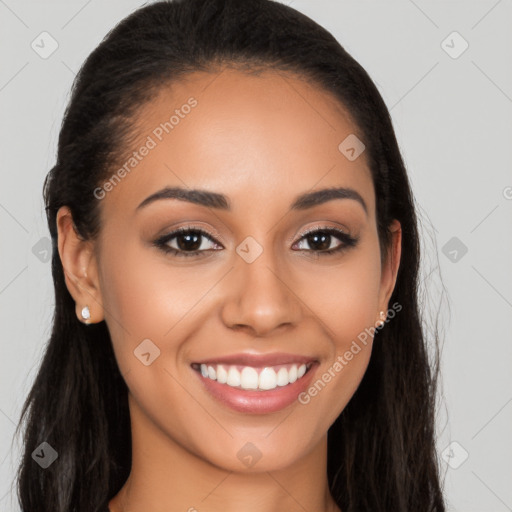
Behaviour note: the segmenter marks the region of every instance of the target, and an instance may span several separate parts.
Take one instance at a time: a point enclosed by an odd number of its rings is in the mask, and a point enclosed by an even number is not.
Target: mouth
[[[303,377],[312,367],[314,363],[310,363],[277,365],[273,366],[257,367],[240,365],[192,363],[192,368],[201,374],[203,378],[209,379],[236,389],[264,391],[267,391],[292,384]]]
[[[292,404],[301,392],[305,390],[312,378],[313,371],[319,362],[312,358],[287,354],[270,354],[266,355],[240,354],[215,359],[193,362],[190,366],[198,376],[208,393],[223,404],[239,412],[260,414],[278,411]]]

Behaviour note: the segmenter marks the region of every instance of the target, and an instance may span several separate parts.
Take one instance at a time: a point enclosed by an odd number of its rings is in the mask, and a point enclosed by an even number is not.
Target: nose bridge
[[[267,236],[265,244],[258,242],[253,236],[247,236],[236,248],[235,267],[231,277],[229,299],[224,305],[223,314],[224,321],[230,326],[246,326],[260,336],[274,329],[286,324],[293,324],[298,321],[301,309],[300,304],[290,285],[287,281],[287,273],[285,269],[285,259],[279,257],[272,246],[271,237]]]

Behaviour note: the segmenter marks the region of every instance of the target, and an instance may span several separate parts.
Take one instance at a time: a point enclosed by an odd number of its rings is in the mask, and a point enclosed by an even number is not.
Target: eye
[[[182,227],[161,237],[152,243],[161,250],[179,257],[202,256],[210,250],[220,250],[219,247],[222,248],[209,233],[199,228],[187,227]],[[341,230],[331,227],[323,227],[314,229],[302,234],[300,239],[295,245],[307,244],[309,249],[300,246],[298,250],[304,250],[307,252],[312,252],[322,256],[341,252],[355,246],[358,242],[358,238],[353,237]],[[208,242],[204,243],[206,238],[216,248],[208,247]],[[340,243],[332,245],[336,238]]]
[[[166,253],[171,253],[179,257],[184,256],[184,257],[195,256],[205,252],[209,250],[208,243],[204,244],[205,238],[215,245],[215,240],[205,231],[198,228],[182,227],[157,239],[153,244]],[[171,243],[175,244],[174,248]]]
[[[353,237],[341,230],[331,227],[323,227],[308,231],[302,235],[298,243],[300,244],[305,242],[313,251],[319,255],[329,255],[343,251],[356,245],[358,241],[358,238]],[[339,243],[333,246],[334,237],[338,239]]]

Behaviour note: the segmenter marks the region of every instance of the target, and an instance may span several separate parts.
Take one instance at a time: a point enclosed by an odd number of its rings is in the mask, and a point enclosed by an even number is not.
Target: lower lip
[[[191,370],[196,373],[209,393],[215,398],[232,409],[239,412],[257,414],[265,414],[279,411],[297,401],[298,395],[304,391],[310,383],[317,365],[315,362],[310,369],[302,377],[291,384],[271,390],[264,391],[254,390],[244,390],[219,383],[215,380],[203,377],[201,373],[193,369]]]

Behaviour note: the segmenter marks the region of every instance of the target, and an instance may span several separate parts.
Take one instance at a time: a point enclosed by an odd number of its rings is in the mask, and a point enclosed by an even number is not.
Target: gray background
[[[433,323],[438,307],[442,308],[440,328],[445,341],[442,356],[443,380],[438,419],[438,442],[450,510],[464,512],[512,512],[512,375],[511,368],[512,256],[512,152],[512,1],[383,1],[285,0],[326,27],[363,66],[377,84],[391,112],[399,143],[407,166],[421,216],[424,246],[422,293],[426,294],[422,303],[426,325]],[[11,485],[21,446],[12,438],[23,400],[33,380],[50,331],[53,301],[46,223],[41,193],[44,177],[54,162],[58,132],[73,77],[86,57],[114,25],[140,5],[143,1],[52,1],[0,0],[0,106],[1,110],[0,197],[0,321],[3,329],[0,347],[0,511],[19,511]],[[45,30],[59,44],[55,52],[44,59],[31,46],[33,40],[39,52],[51,50],[50,36],[39,36]]]

